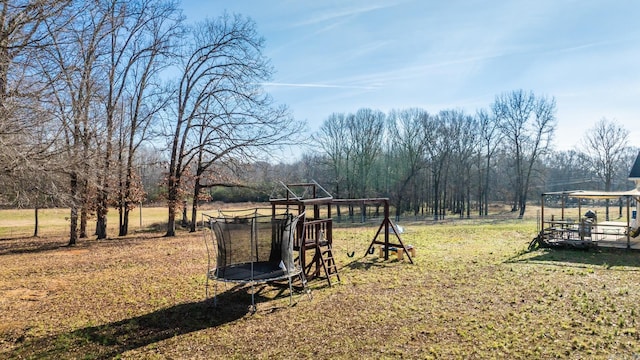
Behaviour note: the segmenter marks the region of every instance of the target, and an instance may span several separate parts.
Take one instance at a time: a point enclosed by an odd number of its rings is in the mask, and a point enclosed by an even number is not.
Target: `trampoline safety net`
[[[217,217],[208,217],[209,234],[215,235],[206,240],[209,259],[209,265],[207,279],[227,282],[248,283],[256,283],[287,279],[291,282],[291,277],[301,275],[301,268],[295,261],[293,242],[296,226],[302,215],[295,217],[290,214],[282,214],[274,216],[257,214],[257,210],[250,212],[220,212]],[[216,265],[212,266],[213,259]]]

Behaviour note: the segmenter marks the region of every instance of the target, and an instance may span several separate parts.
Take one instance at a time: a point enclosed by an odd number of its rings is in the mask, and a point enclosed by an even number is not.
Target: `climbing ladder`
[[[329,243],[325,249],[320,249],[320,255],[322,259],[322,265],[324,272],[326,280],[327,279],[329,286],[332,286],[332,278],[335,278],[335,281],[340,282],[340,278],[337,267],[334,257],[331,245]]]

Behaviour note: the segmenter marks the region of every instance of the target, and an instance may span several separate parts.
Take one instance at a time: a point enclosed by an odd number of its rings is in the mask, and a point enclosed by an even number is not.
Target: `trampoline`
[[[227,212],[220,211],[216,217],[203,214],[203,223],[208,225],[205,233],[205,243],[207,248],[208,262],[206,281],[206,297],[209,298],[209,280],[215,281],[214,292],[214,304],[217,304],[217,282],[247,284],[251,285],[251,310],[256,311],[254,286],[259,283],[264,283],[283,280],[288,280],[291,305],[293,296],[292,279],[298,275],[306,292],[309,293],[301,266],[295,260],[293,242],[298,222],[305,214],[294,216],[288,213],[277,215],[260,215],[257,209]]]

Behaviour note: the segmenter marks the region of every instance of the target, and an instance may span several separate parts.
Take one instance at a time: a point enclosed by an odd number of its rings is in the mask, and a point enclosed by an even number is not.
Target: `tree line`
[[[572,150],[555,151],[553,145],[557,120],[555,98],[537,95],[530,91],[516,90],[497,95],[488,108],[469,114],[461,110],[444,110],[434,113],[418,108],[393,110],[387,113],[365,108],[352,113],[336,113],[329,115],[313,138],[312,150],[306,152],[302,159],[292,164],[259,164],[261,177],[271,181],[278,179],[314,179],[338,198],[389,197],[398,217],[402,215],[418,216],[439,220],[451,215],[462,217],[488,216],[490,203],[508,204],[521,219],[529,202],[537,202],[542,192],[582,189],[589,190],[628,190],[634,186],[627,178],[639,148],[629,146],[629,131],[615,121],[603,118],[576,136],[578,143]],[[605,217],[609,220],[609,205],[607,201]]]

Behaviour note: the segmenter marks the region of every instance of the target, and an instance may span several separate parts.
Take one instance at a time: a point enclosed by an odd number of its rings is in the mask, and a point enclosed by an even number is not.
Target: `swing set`
[[[297,236],[293,244],[294,250],[298,252],[301,266],[307,279],[322,278],[326,279],[331,287],[333,281],[340,281],[340,277],[334,256],[333,243],[333,229],[332,206],[381,206],[383,210],[383,219],[364,255],[374,254],[376,245],[380,245],[380,254],[385,260],[389,260],[389,254],[395,252],[400,260],[406,255],[408,262],[413,264],[414,249],[410,246],[405,246],[400,236],[400,232],[390,219],[389,198],[344,199],[334,199],[332,195],[316,182],[312,181],[307,183],[300,183],[288,184],[280,183],[280,187],[272,192],[270,199],[273,215],[283,211],[306,215],[297,224]],[[355,256],[355,250],[348,251],[347,256],[351,257]]]
[[[364,255],[374,254],[375,250],[375,245],[380,245],[380,252],[383,256],[385,260],[389,260],[389,252],[396,252],[402,259],[402,254],[406,254],[409,262],[413,264],[412,256],[415,256],[415,249],[410,245],[405,246],[400,236],[401,230],[390,220],[390,207],[388,198],[369,198],[365,199],[334,199],[332,203],[334,205],[359,206],[363,207],[368,205],[383,206],[383,219],[376,233],[368,247]],[[355,257],[355,250],[347,253],[348,257]],[[392,242],[392,235],[395,236],[395,242]]]

